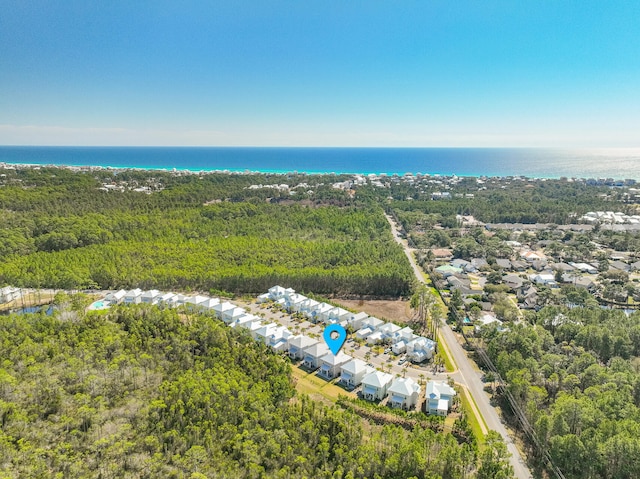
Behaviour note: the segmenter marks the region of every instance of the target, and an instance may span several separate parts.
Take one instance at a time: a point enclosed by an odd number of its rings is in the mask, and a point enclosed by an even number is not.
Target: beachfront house
[[[304,335],[296,335],[298,336],[293,336],[288,339],[288,345],[289,355],[292,359],[296,360],[300,360],[304,358],[304,350],[309,347],[319,343],[314,339]]]
[[[142,301],[141,297],[143,292],[138,288],[134,289],[126,292],[125,296],[124,297],[124,303],[127,304],[138,304],[142,302]]]
[[[379,371],[373,371],[363,377],[362,382],[363,388],[362,395],[365,400],[374,401],[382,400],[386,396],[387,391],[393,380],[393,375]]]
[[[396,378],[388,389],[387,393],[389,396],[389,405],[394,408],[398,408],[408,410],[416,406],[420,392],[420,387],[412,378]]]
[[[335,356],[331,351],[329,353],[320,358],[320,369],[319,374],[327,379],[332,379],[340,374],[340,367],[350,361],[352,358],[344,353],[340,352]]]
[[[328,347],[323,343],[317,343],[305,349],[304,352],[303,365],[309,369],[314,370],[320,367],[321,358],[329,353]]]
[[[361,360],[356,358],[347,362],[340,367],[340,382],[348,388],[354,388],[360,385],[365,375],[369,374],[375,370],[371,367]]]
[[[426,388],[426,397],[427,403],[426,407],[428,414],[434,415],[445,416],[447,415],[452,405],[453,398],[456,394],[455,390],[444,381],[428,381]]]
[[[141,301],[142,303],[151,304],[157,304],[162,295],[161,291],[155,290],[150,290],[142,293],[141,297]]]

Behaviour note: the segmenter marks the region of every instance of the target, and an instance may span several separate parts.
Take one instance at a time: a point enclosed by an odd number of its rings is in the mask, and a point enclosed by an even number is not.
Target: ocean
[[[522,176],[544,178],[574,177],[587,178],[640,179],[640,149],[594,149],[586,150],[517,148],[346,148],[216,147],[58,147],[0,146],[0,163],[83,166],[204,171],[222,170],[235,171],[330,173],[397,174],[413,173],[467,176]]]

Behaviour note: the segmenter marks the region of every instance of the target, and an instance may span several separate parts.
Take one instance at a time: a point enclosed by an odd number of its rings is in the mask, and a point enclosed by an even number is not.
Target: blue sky
[[[640,2],[615,0],[455,1],[205,1],[0,1],[0,144],[83,145],[445,146],[640,147]]]

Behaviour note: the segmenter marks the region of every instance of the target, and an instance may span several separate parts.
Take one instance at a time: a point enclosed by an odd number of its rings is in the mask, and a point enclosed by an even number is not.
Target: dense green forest
[[[107,179],[84,173],[72,173],[62,169],[20,170],[0,190],[0,282],[17,286],[74,289],[99,288],[104,289],[137,287],[167,289],[222,290],[240,293],[259,293],[280,282],[299,290],[325,294],[406,295],[410,289],[411,271],[402,251],[393,241],[381,209],[375,206],[354,206],[325,198],[334,192],[316,194],[316,203],[289,201],[285,204],[266,202],[265,194],[280,194],[272,189],[247,190],[246,185],[261,181],[284,181],[283,177],[272,178],[262,175],[216,175],[177,177],[161,173],[159,179],[149,173],[124,172],[118,175],[118,182],[132,186],[149,185],[161,190],[150,194],[132,191],[102,191],[97,188]]]
[[[547,449],[555,463],[567,478],[631,479],[640,477],[640,313],[636,312],[627,317],[624,312],[590,308],[568,308],[549,306],[536,313],[530,313],[529,318],[533,325],[512,325],[508,331],[501,333],[491,329],[485,332],[488,353],[536,434],[540,447],[530,444],[532,456],[540,458],[541,449]],[[505,403],[505,411],[510,407]]]
[[[479,191],[476,185],[473,189],[468,180],[453,191],[461,194],[472,193],[474,198],[461,198],[453,197],[448,200],[431,201],[420,196],[409,201],[403,196],[395,195],[391,206],[407,231],[417,228],[426,232],[434,225],[439,223],[449,227],[456,227],[456,215],[473,215],[477,220],[489,223],[544,223],[565,224],[575,222],[578,217],[590,211],[607,210],[626,211],[628,207],[611,199],[611,188],[588,186],[582,184],[557,181],[536,182],[529,184],[516,184]]]
[[[52,316],[41,314],[0,316],[0,478],[100,477],[165,478],[244,478],[474,478],[483,479],[509,477],[504,444],[493,434],[488,437],[486,447],[479,453],[466,444],[459,445],[452,435],[419,428],[409,431],[393,426],[375,426],[336,406],[329,407],[295,394],[288,361],[251,339],[248,334],[231,329],[210,318],[144,306],[120,307],[103,314],[59,310]]]

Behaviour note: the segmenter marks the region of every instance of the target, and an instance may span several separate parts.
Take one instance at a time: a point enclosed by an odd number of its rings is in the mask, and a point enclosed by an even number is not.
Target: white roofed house
[[[164,305],[168,305],[172,304],[172,300],[176,295],[175,293],[170,292],[163,294],[159,299],[159,303],[160,303]]]
[[[304,353],[303,364],[308,369],[314,370],[320,367],[322,357],[329,353],[329,349],[324,343],[318,343],[304,349]]]
[[[289,355],[293,360],[299,360],[304,358],[304,350],[309,347],[315,345],[313,344],[318,344],[318,341],[314,339],[304,335],[296,335],[298,336],[293,336],[288,339]]]
[[[125,304],[137,304],[141,303],[142,299],[141,297],[143,292],[139,289],[138,288],[131,290],[126,292],[126,293],[123,299]]]
[[[284,297],[285,293],[285,288],[282,287],[278,285],[276,285],[269,289],[268,293],[271,299],[275,301]]]
[[[382,400],[386,396],[387,391],[393,380],[393,375],[379,371],[374,371],[364,376],[362,380],[363,389],[362,391],[362,395],[365,400],[374,401]]]
[[[191,310],[198,310],[203,304],[209,300],[209,298],[204,296],[196,295],[191,297],[190,297],[186,300],[185,305]]]
[[[200,305],[203,309],[209,311],[213,311],[214,306],[215,306],[221,302],[218,298],[208,298],[207,300]]]
[[[435,349],[436,343],[428,338],[418,337],[407,343],[406,348],[407,355],[412,362],[419,363],[432,358]]]
[[[382,335],[382,339],[385,340],[393,341],[396,335],[402,328],[399,326],[392,323],[385,323],[377,329]]]
[[[222,320],[223,318],[223,314],[237,307],[233,304],[227,301],[226,301],[213,306],[213,309],[217,317]]]
[[[288,312],[298,312],[300,309],[302,303],[307,299],[305,296],[295,293],[285,298],[285,306]]]
[[[150,290],[142,293],[141,297],[141,301],[142,303],[153,304],[157,304],[161,297],[162,297],[162,293],[160,291],[156,290]]]
[[[443,416],[447,415],[452,405],[453,398],[456,394],[455,390],[444,381],[428,381],[426,389],[426,398],[427,402],[426,407],[428,414],[433,414]]]
[[[248,313],[236,319],[231,323],[228,325],[232,328],[241,327],[243,326],[243,324],[255,321],[260,321],[260,318],[254,315]]]
[[[289,344],[288,339],[293,335],[286,327],[282,326],[277,326],[266,339],[267,343],[266,344],[274,350],[278,352],[283,352],[288,351]]]
[[[381,327],[381,326],[385,324],[385,322],[377,318],[370,316],[365,320],[363,321],[363,325],[369,326],[374,331]]]
[[[374,368],[370,367],[363,361],[359,359],[352,359],[340,367],[341,374],[340,379],[341,383],[348,387],[354,388],[360,385],[365,375],[369,374],[374,371]]]
[[[358,313],[351,313],[347,318],[348,326],[354,331],[361,329],[364,320],[368,319],[368,314],[364,312]]]
[[[299,312],[303,313],[303,314],[309,318],[313,317],[312,316],[314,311],[316,311],[320,304],[318,301],[308,298],[301,303]]]
[[[189,298],[189,296],[184,295],[180,294],[176,294],[172,299],[172,306],[177,307],[184,306]]]
[[[118,304],[122,302],[125,295],[126,295],[126,291],[124,290],[120,290],[115,292],[107,294],[105,298],[105,301],[110,303],[112,305]],[[0,292],[0,296],[2,296],[1,294]]]
[[[236,319],[246,314],[248,312],[243,308],[239,307],[235,307],[232,309],[224,311],[222,315],[222,319],[226,324],[230,324]]]
[[[265,325],[263,324],[260,328],[256,330],[255,335],[255,339],[261,342],[267,346],[268,342],[267,337],[274,332],[277,327],[277,323],[270,323]]]
[[[400,340],[393,344],[391,350],[392,348],[393,353],[397,355],[405,353],[407,349],[407,344],[404,340]]]
[[[416,338],[417,337],[414,333],[411,327],[405,327],[401,329],[396,333],[396,341],[404,341],[405,343],[410,341]]]
[[[374,332],[372,328],[368,327],[363,327],[363,328],[357,331],[356,334],[356,338],[359,339],[365,339]]]
[[[272,300],[269,293],[263,293],[257,297],[257,303],[265,303]]]
[[[252,338],[255,340],[256,338],[256,334],[259,329],[263,327],[263,325],[262,321],[258,319],[254,319],[254,320],[246,322],[240,323],[239,327],[247,330]]]
[[[326,323],[328,320],[330,311],[335,307],[325,303],[321,303],[316,310],[312,312],[312,319],[316,322],[321,322]]]
[[[340,352],[335,356],[331,351],[329,353],[320,358],[320,369],[319,374],[327,379],[332,379],[340,374],[340,367],[344,364],[350,361],[352,358],[344,353]]]
[[[383,334],[379,331],[374,331],[374,332],[367,336],[366,341],[367,345],[373,345],[381,343],[384,339],[384,338]]]
[[[388,389],[387,393],[389,396],[389,405],[394,408],[399,408],[407,410],[415,407],[418,401],[421,388],[412,378],[396,378]]]

